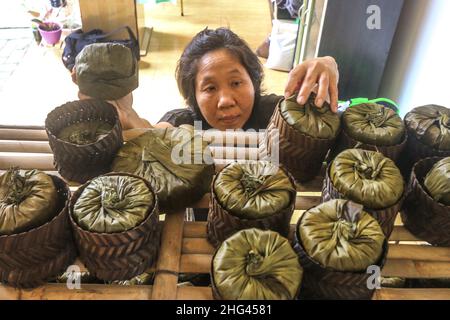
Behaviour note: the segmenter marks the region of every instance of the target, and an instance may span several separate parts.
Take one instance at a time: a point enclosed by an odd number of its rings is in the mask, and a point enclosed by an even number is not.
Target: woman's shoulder
[[[175,109],[167,112],[158,122],[167,122],[171,124],[176,127],[177,127],[183,124],[188,124],[193,125],[196,118],[195,114],[191,109],[187,108],[181,108],[179,109]]]
[[[279,95],[273,94],[268,94],[266,95],[262,95],[259,103],[260,107],[265,108],[270,108],[273,110],[279,101],[285,97]]]
[[[264,129],[267,127],[270,120],[272,116],[276,106],[283,97],[275,94],[270,94],[266,95],[262,95],[259,100],[258,105],[256,110],[254,110],[253,116],[254,118],[248,123],[248,127],[255,129]]]

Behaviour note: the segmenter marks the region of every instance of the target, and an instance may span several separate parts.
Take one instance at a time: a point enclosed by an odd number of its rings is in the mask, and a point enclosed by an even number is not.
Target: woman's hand
[[[313,92],[317,92],[315,103],[320,109],[326,100],[330,103],[332,111],[337,113],[338,103],[338,84],[339,76],[337,63],[334,58],[327,56],[329,57],[324,57],[307,60],[300,64],[290,71],[287,84],[285,88],[285,98],[292,96],[295,92],[299,92],[296,102],[302,105],[306,103],[312,91]]]
[[[117,100],[107,102],[111,103],[115,107],[119,115],[119,119],[122,125],[122,129],[125,130],[139,128],[153,128],[153,126],[146,120],[140,117],[132,107],[133,101],[133,97],[131,93]]]
[[[153,126],[146,120],[140,117],[132,107],[133,101],[133,97],[131,92],[129,94],[117,100],[107,101],[109,103],[114,106],[117,111],[120,123],[121,122],[122,130],[126,130],[140,128],[153,128]],[[85,95],[78,91],[78,96],[80,100],[92,99],[92,97]]]
[[[116,100],[108,101],[107,102],[113,105],[117,111],[122,128],[124,130],[139,128],[154,128],[147,119],[140,118],[136,111],[132,108],[133,102],[133,96],[131,92],[125,96],[121,98]],[[76,77],[76,70],[74,66],[71,73],[71,77],[73,82],[78,85]],[[93,98],[84,94],[79,91],[78,96],[80,100],[89,99]]]

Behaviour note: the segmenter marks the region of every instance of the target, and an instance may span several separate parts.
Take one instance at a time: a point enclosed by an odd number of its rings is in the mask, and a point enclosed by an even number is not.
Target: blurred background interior
[[[340,67],[340,100],[360,97],[374,98],[384,97],[397,101],[402,116],[415,107],[431,103],[449,106],[450,92],[448,88],[450,71],[448,31],[450,27],[450,0],[299,0],[300,5],[292,10],[292,1],[272,0],[182,0],[113,0],[109,1],[91,0],[1,0],[0,7],[0,125],[42,126],[48,112],[65,102],[77,99],[77,87],[72,83],[70,74],[61,61],[64,37],[81,26],[84,32],[95,27],[108,31],[125,23],[138,33],[142,55],[140,65],[140,86],[134,93],[136,111],[152,123],[156,123],[166,111],[184,106],[176,85],[174,74],[177,61],[186,45],[195,34],[205,28],[229,27],[249,43],[251,48],[267,59],[260,58],[266,69],[264,85],[267,92],[282,94],[291,67],[306,59],[318,56],[330,55],[335,57]],[[31,22],[33,18],[61,23],[64,28],[60,42],[51,46],[39,37]]]

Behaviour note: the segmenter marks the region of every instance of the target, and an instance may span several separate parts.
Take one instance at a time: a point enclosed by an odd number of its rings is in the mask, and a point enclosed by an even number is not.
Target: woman
[[[156,127],[177,126],[184,124],[194,125],[194,121],[201,121],[203,129],[215,128],[220,130],[233,129],[265,129],[277,103],[281,97],[274,95],[262,95],[261,88],[263,77],[263,70],[259,60],[246,43],[230,30],[225,28],[219,28],[214,30],[206,29],[197,34],[185,49],[178,63],[176,77],[180,92],[186,101],[188,108],[173,110],[165,114]],[[338,96],[337,84],[339,75],[336,61],[331,57],[324,57],[306,61],[298,65],[290,72],[285,89],[286,98],[298,92],[297,100],[298,104],[304,104],[313,91],[317,93],[315,103],[320,109],[327,99],[330,103],[333,111],[337,112]]]

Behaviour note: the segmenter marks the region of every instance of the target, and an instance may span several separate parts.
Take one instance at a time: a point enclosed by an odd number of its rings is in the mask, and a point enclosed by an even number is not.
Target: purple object
[[[59,30],[49,31],[42,30],[40,24],[38,27],[40,34],[47,44],[53,45],[59,42],[62,32],[62,26],[57,23],[52,22],[50,23],[56,25],[60,28],[57,29]]]

